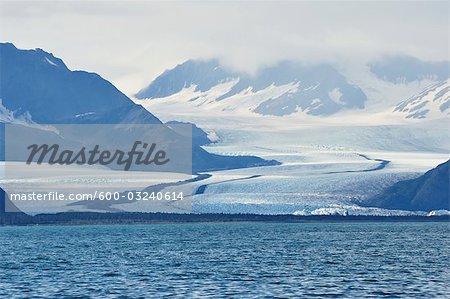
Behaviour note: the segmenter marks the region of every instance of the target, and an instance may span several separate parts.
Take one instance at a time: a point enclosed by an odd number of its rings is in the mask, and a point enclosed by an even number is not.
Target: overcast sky
[[[285,59],[292,59],[308,62],[326,61],[337,62],[342,65],[369,60],[387,53],[404,53],[428,60],[449,60],[449,2],[414,1],[384,2],[297,1],[283,2],[192,2],[182,1],[172,2],[129,1],[27,2],[21,1],[9,2],[1,1],[0,6],[0,41],[13,42],[18,48],[41,48],[61,58],[72,69],[81,69],[96,72],[112,82],[128,95],[133,94],[146,85],[164,70],[191,58],[205,58],[218,57],[227,66],[242,70],[253,71],[262,65]]]

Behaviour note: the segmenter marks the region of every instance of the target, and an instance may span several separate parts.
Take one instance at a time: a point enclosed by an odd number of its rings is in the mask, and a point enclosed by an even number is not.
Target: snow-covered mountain
[[[422,92],[407,99],[398,104],[394,109],[394,113],[401,114],[401,116],[407,119],[434,119],[446,117],[450,116],[450,79],[447,79],[425,89]]]
[[[163,125],[161,121],[150,112],[141,106],[136,104],[112,84],[97,74],[83,71],[73,71],[68,68],[61,59],[41,49],[27,50],[17,49],[12,43],[0,43],[0,158],[3,154],[4,137],[1,133],[4,123],[12,123],[37,126],[39,124],[151,124]],[[279,164],[275,161],[266,161],[257,157],[251,156],[228,157],[209,153],[197,144],[193,144],[192,152],[193,166],[193,171],[224,169]]]
[[[217,60],[203,61],[189,60],[162,74],[147,86],[136,94],[136,99],[165,99],[169,101],[175,99],[182,104],[209,109],[232,111],[251,111],[263,115],[273,115],[280,116],[292,114],[299,111],[312,115],[329,115],[345,109],[363,109],[367,98],[360,88],[349,83],[345,77],[330,65],[306,65],[290,61],[281,62],[275,65],[260,69],[255,75],[251,75],[227,70]]]

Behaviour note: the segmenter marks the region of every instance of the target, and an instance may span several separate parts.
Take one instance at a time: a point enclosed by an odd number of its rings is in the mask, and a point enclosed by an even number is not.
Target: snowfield
[[[405,115],[405,118],[419,119],[428,118],[439,118],[450,115],[450,78],[425,89],[418,95],[412,97],[404,101],[395,107],[394,112],[396,112]]]
[[[174,97],[166,105],[159,100],[137,101],[164,120],[173,119],[194,122],[201,128],[209,132],[214,132],[219,141],[203,148],[214,153],[229,155],[254,155],[282,162],[283,165],[211,172],[209,178],[195,183],[198,193],[194,196],[193,207],[194,212],[251,213],[278,214],[284,213],[370,215],[406,215],[412,213],[404,211],[387,211],[380,209],[358,207],[358,203],[379,192],[397,181],[416,177],[450,158],[450,134],[448,118],[407,122],[403,119],[394,118],[383,115],[363,115],[351,117],[344,114],[325,118],[313,118],[303,115],[278,117],[264,116],[256,116],[250,112],[235,110],[231,113],[219,112],[215,109],[205,113],[196,113],[187,106],[181,110],[170,104],[178,100]]]

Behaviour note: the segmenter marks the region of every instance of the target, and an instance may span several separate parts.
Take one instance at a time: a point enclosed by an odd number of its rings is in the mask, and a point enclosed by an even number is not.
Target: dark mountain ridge
[[[4,110],[9,111],[14,115],[28,115],[33,122],[40,124],[163,124],[160,120],[141,106],[136,104],[112,84],[97,74],[83,71],[70,71],[62,60],[41,49],[29,50],[17,49],[12,43],[0,43],[0,96]],[[277,161],[269,161],[253,156],[222,156],[208,153],[193,141],[192,154],[193,160],[192,164],[193,172],[270,165],[278,165]],[[0,138],[3,144],[4,136]],[[0,154],[4,155],[2,149]]]
[[[419,211],[446,210],[450,210],[450,176],[450,160],[428,171],[418,178],[409,180],[401,181],[388,188],[380,194],[362,203],[364,206],[378,207],[387,209]]]

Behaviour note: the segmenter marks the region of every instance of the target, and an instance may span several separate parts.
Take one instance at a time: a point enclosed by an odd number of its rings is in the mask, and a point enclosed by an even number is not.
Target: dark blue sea
[[[66,226],[0,227],[0,298],[188,298],[192,297],[237,298],[307,297],[366,298],[450,298],[450,247],[449,223],[197,223],[189,224]]]

